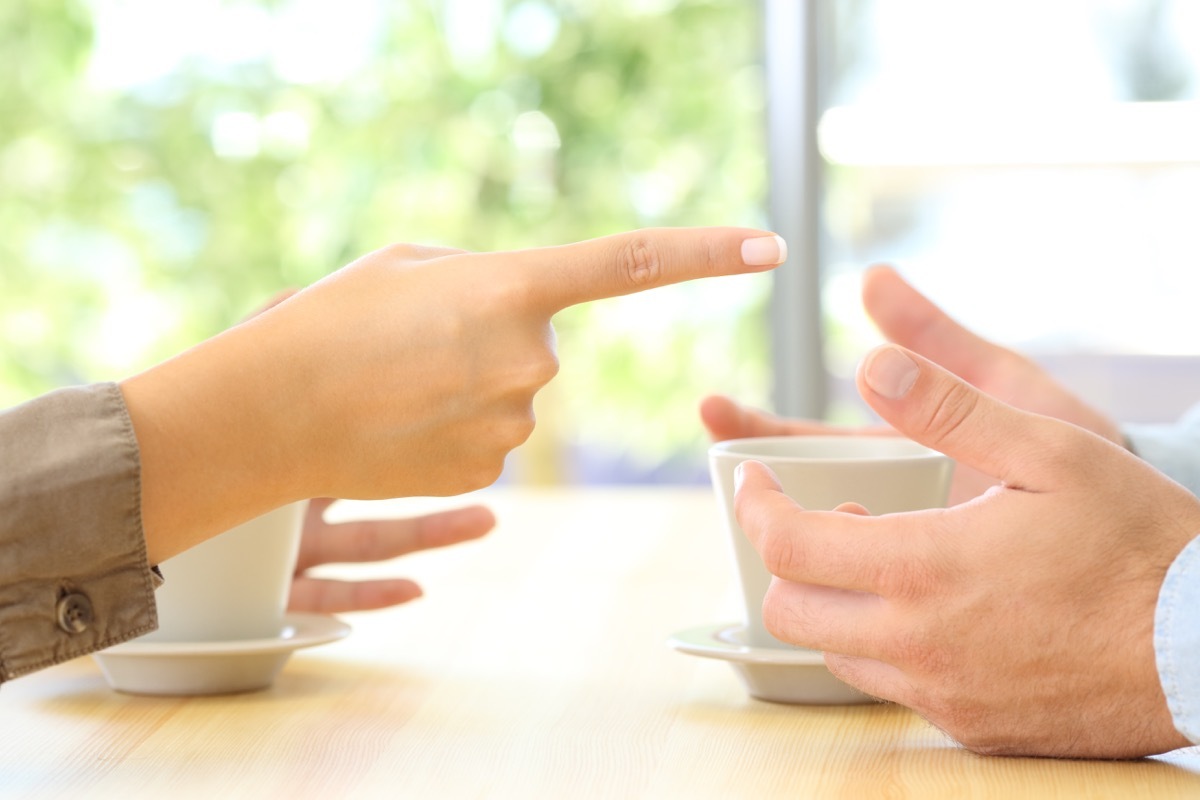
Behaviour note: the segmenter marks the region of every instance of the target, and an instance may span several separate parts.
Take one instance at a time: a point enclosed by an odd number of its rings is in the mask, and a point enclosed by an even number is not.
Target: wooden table
[[[0,796],[99,798],[441,798],[1036,797],[1141,798],[1200,797],[1200,752],[1189,750],[1137,762],[1099,763],[977,757],[958,748],[912,713],[894,706],[798,707],[749,699],[728,663],[675,653],[663,644],[674,630],[737,618],[734,582],[713,499],[705,489],[506,490],[484,493],[502,521],[495,532],[481,541],[380,566],[343,568],[341,574],[401,573],[421,581],[428,596],[406,607],[346,617],[355,630],[346,640],[296,653],[272,688],[252,694],[188,699],[127,696],[110,691],[90,657],[8,683],[0,689]],[[393,504],[353,504],[342,513],[401,513]]]

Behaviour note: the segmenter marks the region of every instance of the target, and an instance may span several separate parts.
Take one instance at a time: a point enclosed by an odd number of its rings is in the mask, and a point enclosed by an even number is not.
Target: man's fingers
[[[384,520],[366,520],[335,524],[320,523],[313,528],[306,530],[301,542],[297,570],[302,571],[317,564],[383,561],[416,551],[451,545],[481,537],[494,527],[495,517],[488,508],[476,505],[408,519]]]
[[[530,289],[524,294],[538,309],[551,315],[567,307],[589,301],[622,295],[692,279],[764,271],[786,260],[787,249],[783,239],[770,232],[747,228],[711,227],[647,229],[603,237],[573,244],[514,252],[486,254],[486,258],[512,260]]]
[[[810,584],[805,584],[774,578],[763,603],[763,621],[768,631],[780,640],[811,649],[878,658],[884,658],[892,634],[885,611],[884,602],[878,595]]]
[[[888,343],[870,352],[859,366],[857,381],[861,396],[887,422],[899,432],[960,462],[1017,488],[1050,488],[1059,475],[1050,466],[1074,457],[1063,448],[1078,439],[1071,436],[1078,429],[1061,422],[1019,410],[989,396],[947,370],[906,349]]]
[[[792,498],[784,493],[776,476],[766,465],[749,459],[735,468],[735,511],[742,530],[753,538],[745,523],[749,521],[758,526],[784,526],[789,518],[796,516],[803,510]]]
[[[918,353],[973,383],[977,382],[981,372],[986,371],[1001,349],[961,325],[909,284],[891,266],[877,265],[867,270],[863,279],[863,304],[869,315],[888,340]]]
[[[931,523],[927,516],[940,510],[873,517],[854,512],[804,510],[783,492],[773,473],[760,462],[748,461],[739,466],[740,481],[735,500],[735,512],[740,527],[762,558],[764,565],[772,574],[792,581],[889,596],[902,593],[919,580],[932,555],[926,552],[930,538],[907,535],[914,526],[906,520],[922,519],[926,530]]]
[[[914,698],[913,687],[907,675],[899,668],[887,663],[869,658],[826,652],[825,657],[826,665],[834,676],[869,696],[882,700],[887,700],[912,707]]]
[[[385,579],[349,582],[300,576],[293,580],[288,606],[290,611],[299,612],[329,614],[380,609],[406,603],[423,595],[417,583],[404,579]]]

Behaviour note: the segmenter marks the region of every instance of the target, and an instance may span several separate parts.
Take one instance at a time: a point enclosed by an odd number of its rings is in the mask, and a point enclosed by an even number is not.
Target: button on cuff
[[[58,601],[56,609],[58,626],[64,631],[70,634],[79,634],[88,630],[94,619],[94,613],[91,601],[85,593],[73,592],[64,596]]]

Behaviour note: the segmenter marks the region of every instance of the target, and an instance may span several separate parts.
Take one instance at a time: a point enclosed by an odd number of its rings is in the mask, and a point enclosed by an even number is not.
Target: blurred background
[[[759,15],[743,1],[577,0],[25,0],[0,4],[0,170],[0,404],[9,405],[62,384],[126,376],[230,325],[285,286],[303,286],[370,250],[398,240],[486,251],[558,244],[645,226],[765,223]],[[538,398],[539,431],[509,462],[506,479],[526,482],[691,480],[703,474],[703,441],[695,405],[705,391],[722,388],[765,403],[769,383],[762,310],[771,282],[760,277],[699,283],[570,310],[556,318],[563,368],[559,379]]]
[[[888,260],[945,309],[982,334],[1031,354],[1059,377],[1120,420],[1167,422],[1200,397],[1200,333],[1194,302],[1200,295],[1200,228],[1193,219],[1200,202],[1200,3],[1181,0],[1009,0],[1005,3],[911,0],[904,2],[819,2],[822,53],[819,61],[821,108],[817,134],[822,166],[821,297],[830,385],[828,417],[858,419],[862,412],[850,382],[857,359],[877,338],[859,310],[858,277],[865,263]]]
[[[740,0],[24,0],[0,5],[0,387],[0,406],[13,405],[57,386],[129,375],[233,324],[283,287],[305,285],[368,251],[397,240],[488,250],[561,243],[643,226],[720,224],[772,226],[768,189],[801,179],[772,167],[764,134],[773,104],[764,75],[764,4]],[[822,0],[818,3],[819,162],[811,175],[820,200],[817,257],[785,268],[814,271],[819,281],[821,362],[798,377],[829,387],[820,415],[849,423],[867,419],[848,382],[859,356],[878,339],[858,306],[858,277],[869,262],[889,260],[931,297],[983,334],[1031,353],[1110,412],[1128,421],[1168,419],[1200,395],[1200,326],[1192,321],[1200,283],[1200,4],[1185,0],[1010,0],[1004,4],[942,0]],[[718,390],[763,407],[773,403],[771,312],[772,278],[749,276],[699,282],[571,309],[556,318],[563,372],[538,398],[539,430],[511,457],[503,480],[524,483],[704,482],[705,440],[695,411],[700,397]]]

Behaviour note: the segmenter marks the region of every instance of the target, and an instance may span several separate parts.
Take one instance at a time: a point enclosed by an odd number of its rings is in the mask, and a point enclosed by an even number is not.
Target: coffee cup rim
[[[710,457],[732,457],[744,460],[766,459],[775,462],[797,462],[911,461],[948,460],[948,456],[932,448],[902,436],[882,434],[820,434],[814,435],[795,434],[789,435],[761,437],[749,437],[726,440],[712,444],[708,451]],[[872,445],[887,441],[884,452],[793,454],[772,451],[773,447],[791,444],[802,440],[815,447],[853,443],[851,447],[861,446],[869,441]]]

